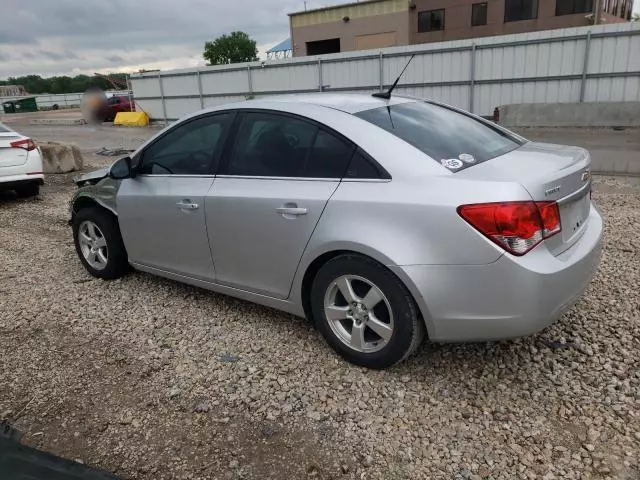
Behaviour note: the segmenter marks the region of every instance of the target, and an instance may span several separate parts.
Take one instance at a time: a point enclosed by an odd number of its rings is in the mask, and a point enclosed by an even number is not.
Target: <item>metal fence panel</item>
[[[495,107],[511,103],[609,101],[639,100],[640,83],[640,25],[632,23],[571,28],[420,45],[394,47],[378,50],[289,59],[266,63],[240,64],[163,72],[161,78],[153,73],[131,76],[134,94],[139,103],[155,120],[170,119],[200,108],[276,93],[294,93],[312,91],[374,91],[391,84],[402,70],[413,53],[415,57],[398,86],[397,93],[430,98],[461,107],[482,115],[491,115]]]
[[[164,118],[162,103],[162,99],[158,98],[154,99],[136,99],[136,110],[145,112],[152,119],[158,121],[162,121]]]
[[[197,75],[190,75],[188,76],[162,76],[163,88],[163,92],[165,97],[177,96],[184,95],[184,92],[198,92],[197,79]]]
[[[255,92],[281,92],[307,90],[316,90],[319,88],[318,77],[318,68],[317,64],[307,64],[297,65],[292,62],[289,66],[277,67],[252,68],[252,74],[253,88]]]
[[[227,95],[229,96],[205,97],[204,101],[205,103],[205,107],[213,107],[226,104],[240,101],[245,100],[245,96],[239,96]]]
[[[249,91],[248,74],[246,69],[234,70],[227,72],[218,70],[216,71],[204,71],[200,72],[203,94],[238,93],[244,93]],[[189,91],[197,93],[197,85],[196,88]]]
[[[199,98],[166,98],[166,114],[168,119],[176,119],[193,112],[201,109]]]
[[[358,87],[366,85],[379,85],[379,57],[365,59],[355,59],[350,62],[349,68],[345,68],[344,62],[327,62],[322,65],[322,74],[323,84],[327,88],[337,89],[335,88]]]
[[[145,97],[143,98],[152,97],[161,97],[160,87],[157,75],[153,76],[135,77],[132,76],[131,79],[132,88],[134,93],[134,97]]]

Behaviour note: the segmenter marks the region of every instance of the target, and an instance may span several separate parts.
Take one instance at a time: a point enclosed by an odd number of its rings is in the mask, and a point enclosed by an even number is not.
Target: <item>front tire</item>
[[[72,225],[74,241],[77,254],[87,271],[95,277],[106,279],[117,279],[126,274],[129,269],[127,254],[119,229],[117,221],[112,214],[99,207],[88,207],[79,211],[74,217]]]
[[[343,254],[332,259],[322,266],[314,279],[311,290],[311,306],[316,325],[328,343],[346,360],[357,365],[375,369],[383,369],[407,359],[420,344],[424,336],[424,326],[410,293],[397,277],[383,266],[371,259],[357,254]]]

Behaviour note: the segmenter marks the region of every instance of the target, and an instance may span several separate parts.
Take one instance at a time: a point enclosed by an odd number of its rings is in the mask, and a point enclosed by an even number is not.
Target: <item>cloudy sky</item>
[[[156,68],[165,69],[203,65],[202,53],[204,42],[234,30],[246,31],[257,42],[262,55],[267,49],[289,36],[287,13],[304,9],[304,0],[2,0],[2,11],[0,29],[0,79],[32,73],[44,76],[98,72],[131,71]],[[344,2],[337,0],[307,0],[308,9]],[[640,0],[635,0],[634,11],[640,11]]]
[[[1,0],[0,49],[0,79],[32,73],[43,76],[114,71],[135,71],[141,68],[159,68],[163,69],[203,65],[202,53],[204,42],[235,30],[243,30],[257,41],[261,52],[289,37],[288,13],[305,9],[303,0]],[[342,2],[327,0],[307,0],[308,9]]]

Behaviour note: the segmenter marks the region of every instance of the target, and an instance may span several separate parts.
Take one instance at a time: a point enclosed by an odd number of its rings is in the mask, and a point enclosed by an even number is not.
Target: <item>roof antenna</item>
[[[415,54],[413,54],[405,66],[388,91],[384,92],[376,92],[371,95],[376,98],[389,99],[391,98],[391,94],[396,87],[399,81],[407,68],[415,56]]]

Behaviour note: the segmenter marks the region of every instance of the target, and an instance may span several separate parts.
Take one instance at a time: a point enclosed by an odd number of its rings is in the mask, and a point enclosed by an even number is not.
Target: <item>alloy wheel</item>
[[[94,222],[88,220],[81,223],[78,232],[78,239],[83,256],[89,265],[96,270],[102,270],[107,267],[108,259],[108,250],[106,240],[101,230]]]
[[[394,322],[393,313],[388,300],[380,288],[370,281],[362,277],[354,275],[342,275],[329,284],[325,294],[324,303],[324,312],[330,328],[340,341],[352,349],[364,353],[372,353],[380,350],[388,344],[392,337],[394,329]]]

